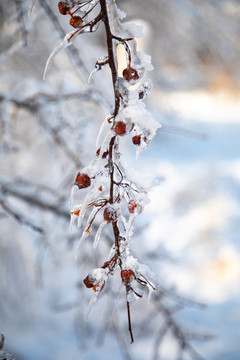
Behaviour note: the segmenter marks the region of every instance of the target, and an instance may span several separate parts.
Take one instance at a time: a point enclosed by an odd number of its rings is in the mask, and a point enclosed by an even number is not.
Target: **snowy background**
[[[111,241],[108,234],[97,251],[93,251],[91,242],[86,243],[77,263],[73,258],[80,235],[78,230],[69,231],[69,195],[77,172],[95,156],[95,141],[101,122],[112,105],[111,80],[107,69],[96,74],[92,84],[87,85],[86,81],[97,59],[105,54],[103,26],[96,34],[86,34],[76,41],[73,49],[66,49],[56,57],[44,82],[42,76],[48,55],[70,29],[66,18],[57,13],[57,2],[38,1],[29,18],[29,2],[2,0],[0,6],[1,27],[0,122],[0,330],[6,337],[4,349],[15,354],[17,360],[110,359],[153,359],[162,358],[168,360],[176,358],[177,345],[174,337],[166,336],[158,353],[158,336],[162,326],[155,301],[147,305],[147,296],[132,307],[133,330],[135,334],[135,344],[129,345],[124,294],[116,295],[120,283],[113,279],[90,314],[88,324],[85,321],[90,294],[88,289],[83,288],[82,280],[94,266],[104,261]],[[146,74],[152,80],[154,87],[146,102],[156,120],[163,125],[148,148],[136,162],[134,149],[129,138],[122,142],[122,154],[128,159],[126,164],[136,176],[154,180],[155,185],[149,195],[151,200],[137,220],[131,246],[141,260],[154,270],[162,287],[185,298],[184,309],[174,315],[177,324],[184,330],[214,336],[209,342],[193,342],[194,348],[207,360],[237,360],[240,356],[240,313],[239,309],[240,251],[239,241],[240,221],[240,144],[240,65],[240,1],[222,0],[203,1],[191,0],[118,1],[119,7],[128,13],[128,20],[143,24],[146,36],[139,40],[139,47],[152,55],[153,71]],[[164,300],[169,306],[176,306],[172,294]]]

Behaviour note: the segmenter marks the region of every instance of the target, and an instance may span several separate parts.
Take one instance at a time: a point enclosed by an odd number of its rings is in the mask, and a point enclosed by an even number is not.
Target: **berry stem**
[[[115,104],[113,114],[113,124],[114,126],[116,116],[118,115],[120,108],[120,93],[118,89],[118,75],[117,66],[115,62],[115,47],[116,47],[115,43],[116,39],[111,30],[108,14],[108,8],[107,10],[106,0],[100,0],[101,11],[103,15],[103,20],[105,27],[107,44],[108,54],[108,61],[111,72],[112,78],[113,87],[115,99]],[[114,184],[115,186],[114,177],[114,171],[113,152],[116,139],[116,136],[113,136],[110,141],[109,146],[109,158],[108,163],[110,175],[110,186],[109,203],[112,204],[114,203]],[[113,232],[115,239],[115,243],[116,253],[118,257],[120,269],[122,270],[122,263],[120,255],[120,245],[119,243],[120,233],[117,222],[112,223]]]
[[[100,4],[102,13],[104,14],[103,16],[103,20],[105,27],[106,34],[107,40],[108,53],[109,65],[112,75],[112,79],[115,98],[115,106],[113,116],[114,114],[114,120],[117,115],[119,111],[120,105],[120,94],[117,88],[118,76],[117,67],[115,63],[114,38],[115,40],[115,38],[111,31],[111,30],[106,2],[106,0],[100,0]]]
[[[101,12],[103,15],[102,21],[103,20],[105,27],[107,41],[108,57],[108,63],[111,71],[112,77],[113,88],[115,99],[115,104],[113,114],[113,125],[114,127],[116,116],[118,115],[120,108],[120,99],[121,95],[118,86],[118,75],[117,66],[115,62],[115,54],[116,46],[115,42],[118,41],[112,33],[109,20],[107,7],[106,0],[100,0]],[[111,138],[109,145],[109,157],[108,162],[110,177],[110,186],[109,203],[112,204],[114,203],[114,185],[116,185],[114,181],[114,169],[113,152],[117,135],[116,135]],[[122,263],[120,251],[120,233],[117,221],[113,221],[112,224],[113,232],[115,240],[115,249],[118,260],[119,267],[122,271]],[[133,337],[131,319],[129,302],[127,301],[128,326],[131,342],[131,343],[135,342]],[[131,57],[130,50],[128,46],[124,40],[125,47],[128,53],[129,62],[131,62]],[[126,285],[126,296],[128,291],[128,287]]]
[[[132,331],[131,318],[130,309],[130,305],[128,301],[127,302],[127,306],[128,322],[129,332],[131,340],[131,345],[134,341],[133,333]],[[126,288],[126,293],[127,291],[127,286]]]

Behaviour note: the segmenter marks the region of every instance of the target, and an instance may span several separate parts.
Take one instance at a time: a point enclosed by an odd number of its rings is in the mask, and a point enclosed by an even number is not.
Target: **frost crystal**
[[[152,64],[151,61],[151,56],[144,53],[145,52],[139,51],[137,53],[138,58],[140,59],[141,65],[146,71],[152,71],[154,69]]]

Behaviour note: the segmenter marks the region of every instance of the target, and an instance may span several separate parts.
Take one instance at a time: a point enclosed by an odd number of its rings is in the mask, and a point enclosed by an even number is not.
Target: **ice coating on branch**
[[[92,80],[94,75],[99,69],[98,70],[95,66],[94,68],[91,72],[88,78],[88,82],[87,80],[88,83],[89,85]]]
[[[71,193],[69,202],[69,206],[71,209],[73,201],[75,196],[79,189],[78,188],[76,185],[74,185],[71,190]]]
[[[121,21],[121,15],[119,18],[119,10],[117,6],[114,1],[107,1],[107,8],[109,16],[110,27],[113,34],[122,38],[132,38],[129,45],[131,49],[132,55],[132,57],[134,57],[136,53],[136,42],[134,38],[134,34],[130,31],[133,30],[129,24],[122,24]],[[138,26],[134,24],[133,29],[134,27],[136,32],[136,30],[135,26]],[[140,30],[137,30],[138,34],[140,34]]]
[[[136,214],[130,214],[129,219],[125,226],[126,234],[126,236],[127,242],[132,234],[131,231],[132,233],[132,228],[133,222],[136,216]]]
[[[88,307],[86,319],[87,322],[88,320],[88,318],[92,308],[95,303],[96,303],[98,295],[98,292],[95,292],[92,296],[89,302]]]
[[[79,256],[81,247],[85,239],[89,236],[89,232],[88,232],[84,230],[80,239],[78,243],[75,255],[75,259],[77,260]]]
[[[137,300],[138,298],[136,294],[134,293],[132,289],[131,290],[127,292],[127,302],[130,303],[131,303]]]
[[[111,1],[108,0],[106,3],[109,19],[111,31],[114,35],[120,35],[121,33],[121,37],[123,35],[122,33],[123,27],[121,21],[120,23],[121,17],[119,17],[119,10],[115,2]]]
[[[101,145],[102,148],[106,142],[106,141],[109,137],[110,134],[109,131],[111,127],[111,125],[108,121],[108,118],[103,121],[99,130],[96,142],[96,146],[98,149]]]
[[[121,139],[126,136],[136,149],[137,155],[147,147],[160,126],[147,109],[142,101],[150,90],[152,85],[150,81],[142,82],[144,71],[150,71],[154,68],[151,63],[151,57],[140,51],[136,52],[136,43],[135,38],[143,35],[142,28],[134,24],[122,24],[121,21],[126,15],[117,8],[114,0],[106,0],[107,11],[112,37],[112,47],[114,58],[110,60],[115,62],[117,71],[116,45],[123,44],[126,55],[126,67],[118,77],[114,85],[115,95],[115,106],[102,123],[98,135],[96,143],[96,153],[93,152],[93,161],[78,173],[72,190],[70,203],[72,208],[73,199],[77,192],[80,204],[71,209],[71,225],[78,219],[78,226],[84,226],[76,251],[77,259],[82,244],[91,232],[93,224],[98,227],[93,243],[93,248],[96,249],[105,226],[112,231],[112,247],[107,261],[103,262],[102,267],[92,270],[83,281],[86,287],[94,291],[88,307],[88,314],[104,286],[109,274],[113,275],[116,269],[120,268],[122,286],[125,286],[127,297],[129,303],[142,297],[143,293],[139,286],[149,287],[149,298],[152,291],[158,289],[152,272],[136,258],[132,256],[128,242],[133,233],[133,223],[136,216],[141,213],[148,200],[147,193],[151,186],[151,182],[146,175],[134,173],[132,169],[128,169],[125,165],[120,152]],[[89,81],[94,73],[104,65],[109,64],[110,52],[107,57],[101,58],[95,63],[95,70],[90,74]],[[50,55],[49,63],[56,54],[65,46],[61,43],[59,47]],[[79,29],[73,31],[71,35],[80,34]],[[97,0],[88,4],[90,9],[93,4],[97,4]],[[89,31],[93,30],[89,23]],[[102,217],[99,224],[98,219]],[[84,32],[88,31],[86,27]]]

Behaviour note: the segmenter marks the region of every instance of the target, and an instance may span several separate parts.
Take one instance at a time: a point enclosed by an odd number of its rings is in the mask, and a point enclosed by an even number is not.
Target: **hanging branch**
[[[63,41],[50,54],[45,70],[45,74],[52,59],[62,50],[72,44],[75,38],[84,33],[92,33],[96,31],[100,24],[104,24],[106,39],[106,55],[95,62],[95,66],[89,77],[89,83],[95,73],[104,67],[109,66],[112,84],[114,102],[113,107],[102,123],[96,143],[96,154],[91,163],[77,173],[71,194],[70,203],[71,227],[76,220],[78,227],[82,229],[76,252],[76,260],[84,242],[92,233],[93,237],[93,248],[97,248],[100,241],[106,240],[106,234],[102,235],[108,227],[111,233],[112,245],[109,256],[104,263],[90,272],[83,280],[84,285],[94,291],[88,307],[88,315],[100,292],[104,289],[109,276],[114,274],[117,268],[120,274],[121,286],[125,288],[128,329],[131,344],[134,340],[130,307],[131,303],[143,297],[142,288],[148,288],[150,294],[155,291],[159,310],[164,319],[164,324],[157,335],[155,356],[158,357],[158,347],[167,333],[171,332],[178,342],[179,356],[184,352],[189,352],[192,357],[199,356],[189,344],[187,335],[181,330],[172,317],[175,311],[183,308],[178,304],[172,311],[162,304],[160,297],[170,295],[162,286],[158,291],[159,286],[154,279],[154,275],[148,267],[140,262],[133,254],[129,246],[129,240],[133,233],[132,228],[135,217],[142,212],[147,199],[147,195],[149,188],[131,176],[122,164],[120,150],[122,136],[129,138],[136,150],[137,159],[143,150],[147,148],[160,126],[146,109],[143,101],[151,89],[151,81],[141,81],[145,71],[152,70],[151,57],[137,50],[135,38],[139,35],[135,25],[133,34],[130,26],[122,23],[120,18],[122,14],[118,10],[114,0],[67,0],[58,2],[59,12],[65,16],[70,16],[69,24],[75,29],[64,36]],[[118,61],[116,51],[118,45],[124,45],[127,66],[119,76]],[[77,193],[82,203],[73,204]],[[147,321],[156,317],[155,311]]]
[[[104,23],[106,38],[107,56],[96,61],[95,68],[91,74],[90,79],[94,73],[106,65],[110,67],[114,97],[114,106],[112,112],[103,122],[97,142],[97,153],[91,164],[83,169],[77,174],[73,188],[70,202],[71,210],[71,223],[77,222],[79,227],[81,227],[88,209],[92,209],[82,233],[77,248],[76,258],[85,239],[91,234],[96,217],[102,216],[102,221],[95,235],[93,246],[97,247],[105,227],[111,224],[114,239],[110,257],[102,266],[91,271],[84,280],[85,286],[93,289],[94,293],[89,306],[89,310],[96,300],[98,295],[103,289],[109,275],[113,275],[116,269],[120,268],[121,280],[126,289],[126,296],[128,325],[131,343],[134,343],[130,310],[130,303],[142,297],[143,293],[136,285],[147,287],[150,292],[157,289],[156,283],[152,280],[154,276],[148,267],[139,263],[137,259],[132,256],[128,243],[134,218],[142,211],[147,195],[147,189],[142,184],[132,180],[127,175],[126,171],[121,163],[121,157],[119,152],[120,138],[133,132],[132,141],[138,155],[145,149],[154,136],[159,125],[150,115],[142,101],[151,86],[149,81],[141,84],[137,90],[132,90],[132,86],[140,82],[145,70],[150,68],[150,57],[137,51],[134,36],[129,27],[121,23],[114,0],[78,1],[60,1],[58,5],[60,14],[70,16],[69,23],[75,30],[66,35],[62,43],[50,55],[45,72],[53,57],[72,42],[76,36],[86,32],[92,32],[96,31],[100,23]],[[116,54],[116,48],[120,43],[125,47],[127,62],[127,68],[123,70],[122,76],[118,76],[118,66]],[[87,188],[81,204],[72,206],[75,193]],[[99,8],[98,16],[92,17],[93,10]],[[127,204],[128,214],[124,213]]]

